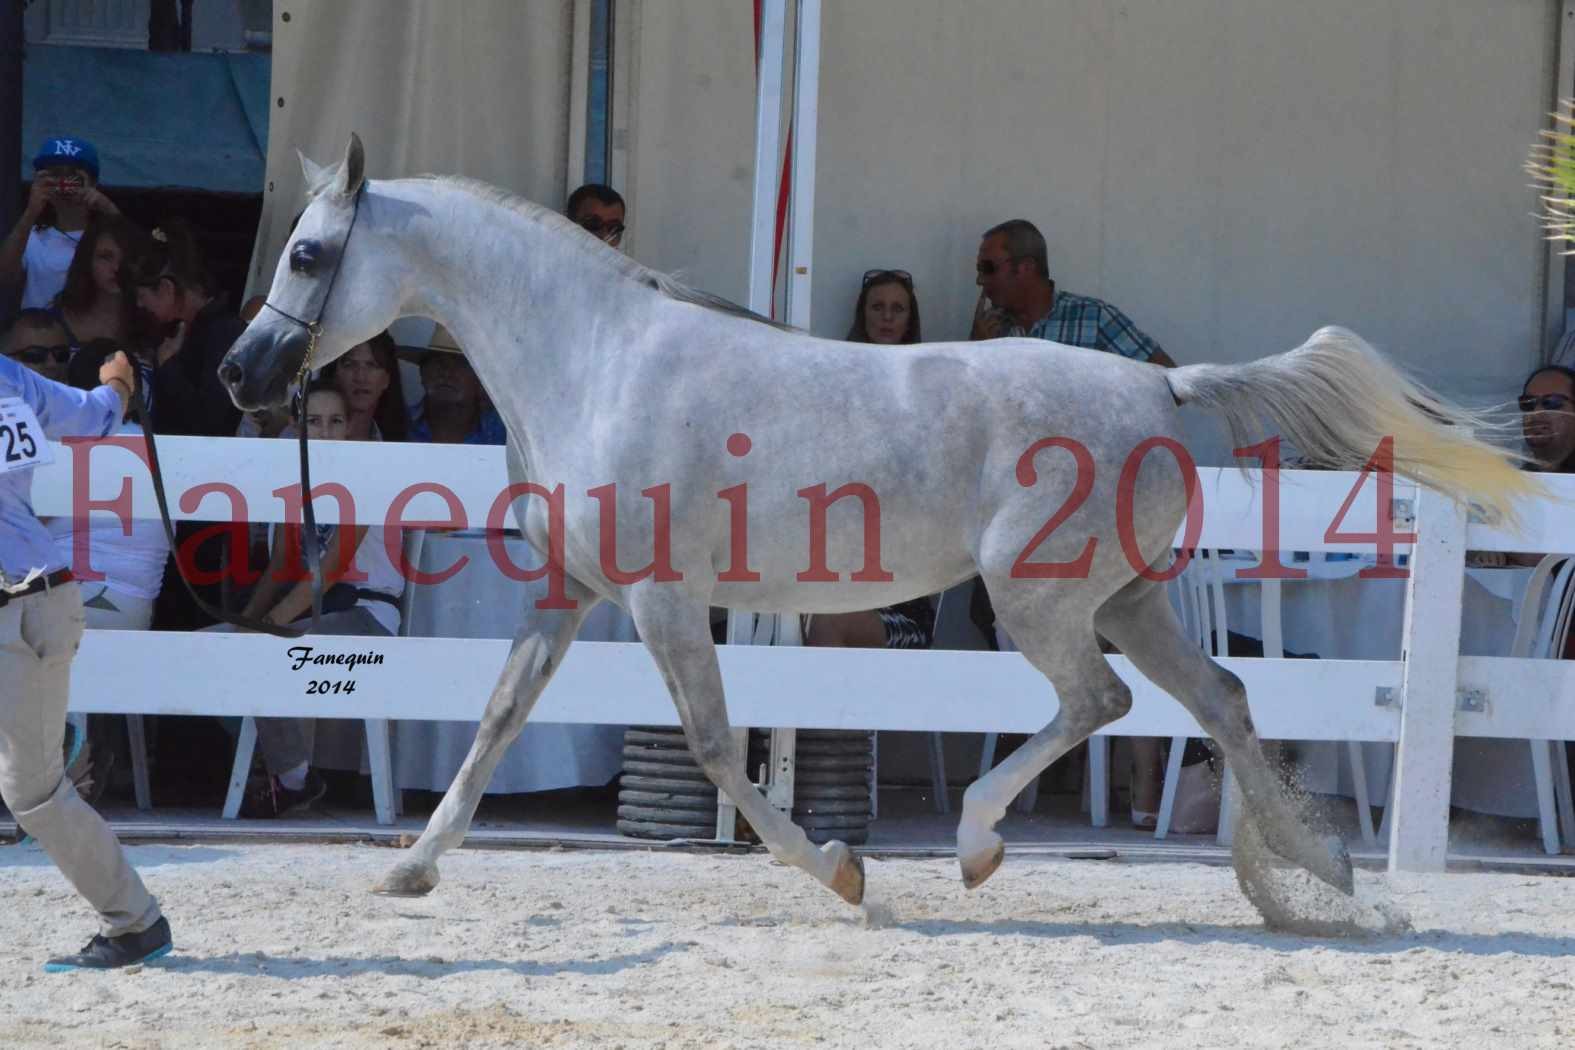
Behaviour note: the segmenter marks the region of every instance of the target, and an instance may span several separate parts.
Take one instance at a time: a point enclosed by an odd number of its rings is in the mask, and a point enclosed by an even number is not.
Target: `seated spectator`
[[[915,649],[931,647],[934,624],[934,609],[928,597],[919,598],[871,611],[836,614],[816,614],[810,617],[804,633],[805,644],[813,646]],[[902,270],[872,270],[865,273],[848,336],[848,341],[881,345],[911,344],[920,341],[919,310],[911,276]]]
[[[318,526],[324,583],[323,614],[313,633],[340,636],[391,636],[398,633],[403,580],[389,555],[381,526]],[[259,748],[269,775],[258,791],[248,791],[241,816],[270,818],[305,809],[319,801],[327,789],[321,775],[310,766],[316,727],[310,719],[256,718]],[[314,582],[303,564],[302,525],[276,527],[269,566],[243,609],[243,615],[276,624],[305,626],[311,623]],[[349,412],[343,395],[332,385],[320,379],[308,387],[301,421],[312,440],[344,440],[347,432]],[[367,577],[354,584],[342,579],[353,569]]]
[[[470,364],[445,328],[439,325],[419,363],[424,394],[417,417],[411,421],[408,439],[415,442],[501,445],[506,443],[507,434],[500,416],[491,406]]]
[[[1115,353],[1136,360],[1174,368],[1175,362],[1119,309],[1099,299],[1059,291],[1048,273],[1048,249],[1042,233],[1029,221],[1015,218],[985,231],[976,258],[976,282],[981,289],[970,338],[991,339],[1007,336],[1038,338],[1066,345]],[[1155,827],[1162,783],[1162,741],[1155,738],[1132,738],[1134,764],[1132,815],[1133,826],[1145,829]],[[983,586],[977,587],[972,605],[975,620],[988,634],[995,617]]]
[[[123,262],[138,252],[144,236],[135,226],[117,215],[99,214],[90,219],[67,273],[63,289],[53,303],[54,308],[65,324],[74,352],[93,340],[105,339],[120,347],[127,339],[127,300],[122,294],[120,279]]]
[[[155,433],[212,436],[232,436],[242,416],[217,376],[217,367],[245,326],[213,291],[214,285],[191,230],[183,223],[171,223],[153,233],[139,257],[129,261],[120,285],[133,291],[142,326],[151,331],[153,376],[151,410]]]
[[[189,226],[176,221],[152,232],[135,258],[127,260],[119,283],[135,300],[130,339],[146,348],[142,359],[153,369],[146,402],[152,428],[157,435],[234,436],[243,416],[218,378],[217,367],[245,326],[213,292],[214,285]],[[222,607],[228,598],[226,559],[238,566],[247,553],[206,521],[187,521],[177,527],[179,561],[219,583],[193,585],[207,603]],[[189,629],[213,622],[192,599],[177,575],[177,559],[172,559],[155,618],[159,628]]]
[[[68,334],[57,316],[45,309],[31,308],[20,312],[7,333],[4,344],[4,354],[54,382],[66,382],[71,354]]]
[[[68,270],[91,215],[119,215],[115,206],[98,188],[99,165],[95,147],[81,138],[59,137],[46,140],[33,159],[34,177],[24,211],[0,247],[0,285],[22,286],[21,308],[46,308],[64,288]]]
[[[592,183],[583,185],[570,194],[565,210],[567,217],[612,247],[621,249],[621,239],[625,231],[625,203],[621,195],[606,185]]]
[[[991,228],[983,235],[976,259],[976,282],[981,289],[971,338],[990,339],[1006,336],[1028,336],[1067,345],[1116,353],[1132,359],[1174,368],[1175,362],[1121,311],[1103,300],[1059,291],[1048,275],[1048,253],[1044,237],[1032,223],[1018,218]]]
[[[403,441],[408,439],[409,423],[395,343],[391,335],[385,332],[353,348],[325,367],[322,377],[337,387],[345,399],[348,411],[347,439],[361,441],[378,440]]]
[[[1575,473],[1575,368],[1558,365],[1550,365],[1537,370],[1528,377],[1518,402],[1522,417],[1524,439],[1535,470],[1559,473]]]

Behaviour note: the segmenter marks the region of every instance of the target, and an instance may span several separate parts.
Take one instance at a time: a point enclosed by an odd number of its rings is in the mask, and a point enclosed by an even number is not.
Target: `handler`
[[[31,510],[32,469],[53,460],[49,437],[109,435],[121,421],[132,393],[132,366],[119,351],[99,369],[100,386],[88,393],[41,378],[11,358],[0,357],[0,796],[25,832],[33,836],[72,885],[100,914],[101,931],[79,953],[49,960],[46,971],[117,968],[163,956],[173,948],[169,926],[105,821],[83,801],[64,774],[62,750],[71,664],[85,628],[81,596],[50,535]]]

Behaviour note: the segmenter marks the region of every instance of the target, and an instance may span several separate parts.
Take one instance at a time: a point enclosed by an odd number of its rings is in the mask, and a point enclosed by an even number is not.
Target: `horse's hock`
[[[626,730],[616,827],[621,834],[644,839],[715,838],[717,791],[695,761],[680,729],[667,727],[631,727]],[[793,819],[816,844],[836,839],[854,845],[867,841],[871,807],[870,773],[873,762],[873,733],[864,731],[801,730],[797,733]],[[753,777],[768,760],[769,730],[751,730],[748,763]]]

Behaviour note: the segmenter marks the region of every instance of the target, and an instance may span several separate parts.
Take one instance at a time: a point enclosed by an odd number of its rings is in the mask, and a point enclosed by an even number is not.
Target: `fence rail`
[[[1438,871],[1443,865],[1454,736],[1575,740],[1575,663],[1460,656],[1461,585],[1465,550],[1575,552],[1575,529],[1568,527],[1575,477],[1549,477],[1552,497],[1521,508],[1521,530],[1472,522],[1452,502],[1399,480],[1382,508],[1373,479],[1346,472],[1284,471],[1279,478],[1278,550],[1371,550],[1371,546],[1329,538],[1345,499],[1358,488],[1344,519],[1346,532],[1371,530],[1381,521],[1418,539],[1395,550],[1412,554],[1402,661],[1224,659],[1246,681],[1255,721],[1266,738],[1395,741],[1399,746],[1390,867]],[[418,638],[282,640],[259,635],[90,631],[74,667],[72,710],[101,712],[477,720],[507,652],[507,641]],[[740,724],[784,727],[1020,732],[1038,730],[1054,713],[1053,689],[1016,654],[938,651],[906,652],[729,646],[720,654],[733,718]],[[400,444],[396,460],[385,445],[336,441],[313,447],[313,478],[346,486],[359,523],[383,522],[403,502],[402,518],[478,528],[495,515],[506,481],[502,448]],[[294,443],[271,440],[168,438],[159,443],[172,512],[181,519],[289,520],[289,487],[298,485]],[[532,716],[540,721],[677,724],[662,682],[641,647],[626,643],[577,643]],[[36,472],[33,499],[40,515],[69,514],[84,501],[137,519],[157,516],[149,478],[133,442],[55,446],[55,463]],[[1199,471],[1203,516],[1198,546],[1252,550],[1265,548],[1265,477],[1259,472],[1205,467]],[[1182,708],[1115,656],[1111,663],[1134,687],[1134,710],[1107,731],[1114,735],[1202,735]],[[380,662],[358,666],[297,664],[306,645],[317,654],[371,654]],[[354,678],[356,692],[306,695],[308,681]],[[339,521],[338,502],[320,497],[314,504],[321,522]],[[1478,693],[1481,710],[1456,710],[1461,689]],[[1385,689],[1398,691],[1399,703],[1379,703]]]

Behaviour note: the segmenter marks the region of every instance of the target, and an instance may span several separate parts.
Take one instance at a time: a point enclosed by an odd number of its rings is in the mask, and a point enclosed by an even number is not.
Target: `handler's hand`
[[[113,381],[123,382],[125,391],[128,395],[134,387],[135,376],[131,362],[124,351],[116,351],[103,361],[100,367],[98,376],[100,384],[109,384]]]

